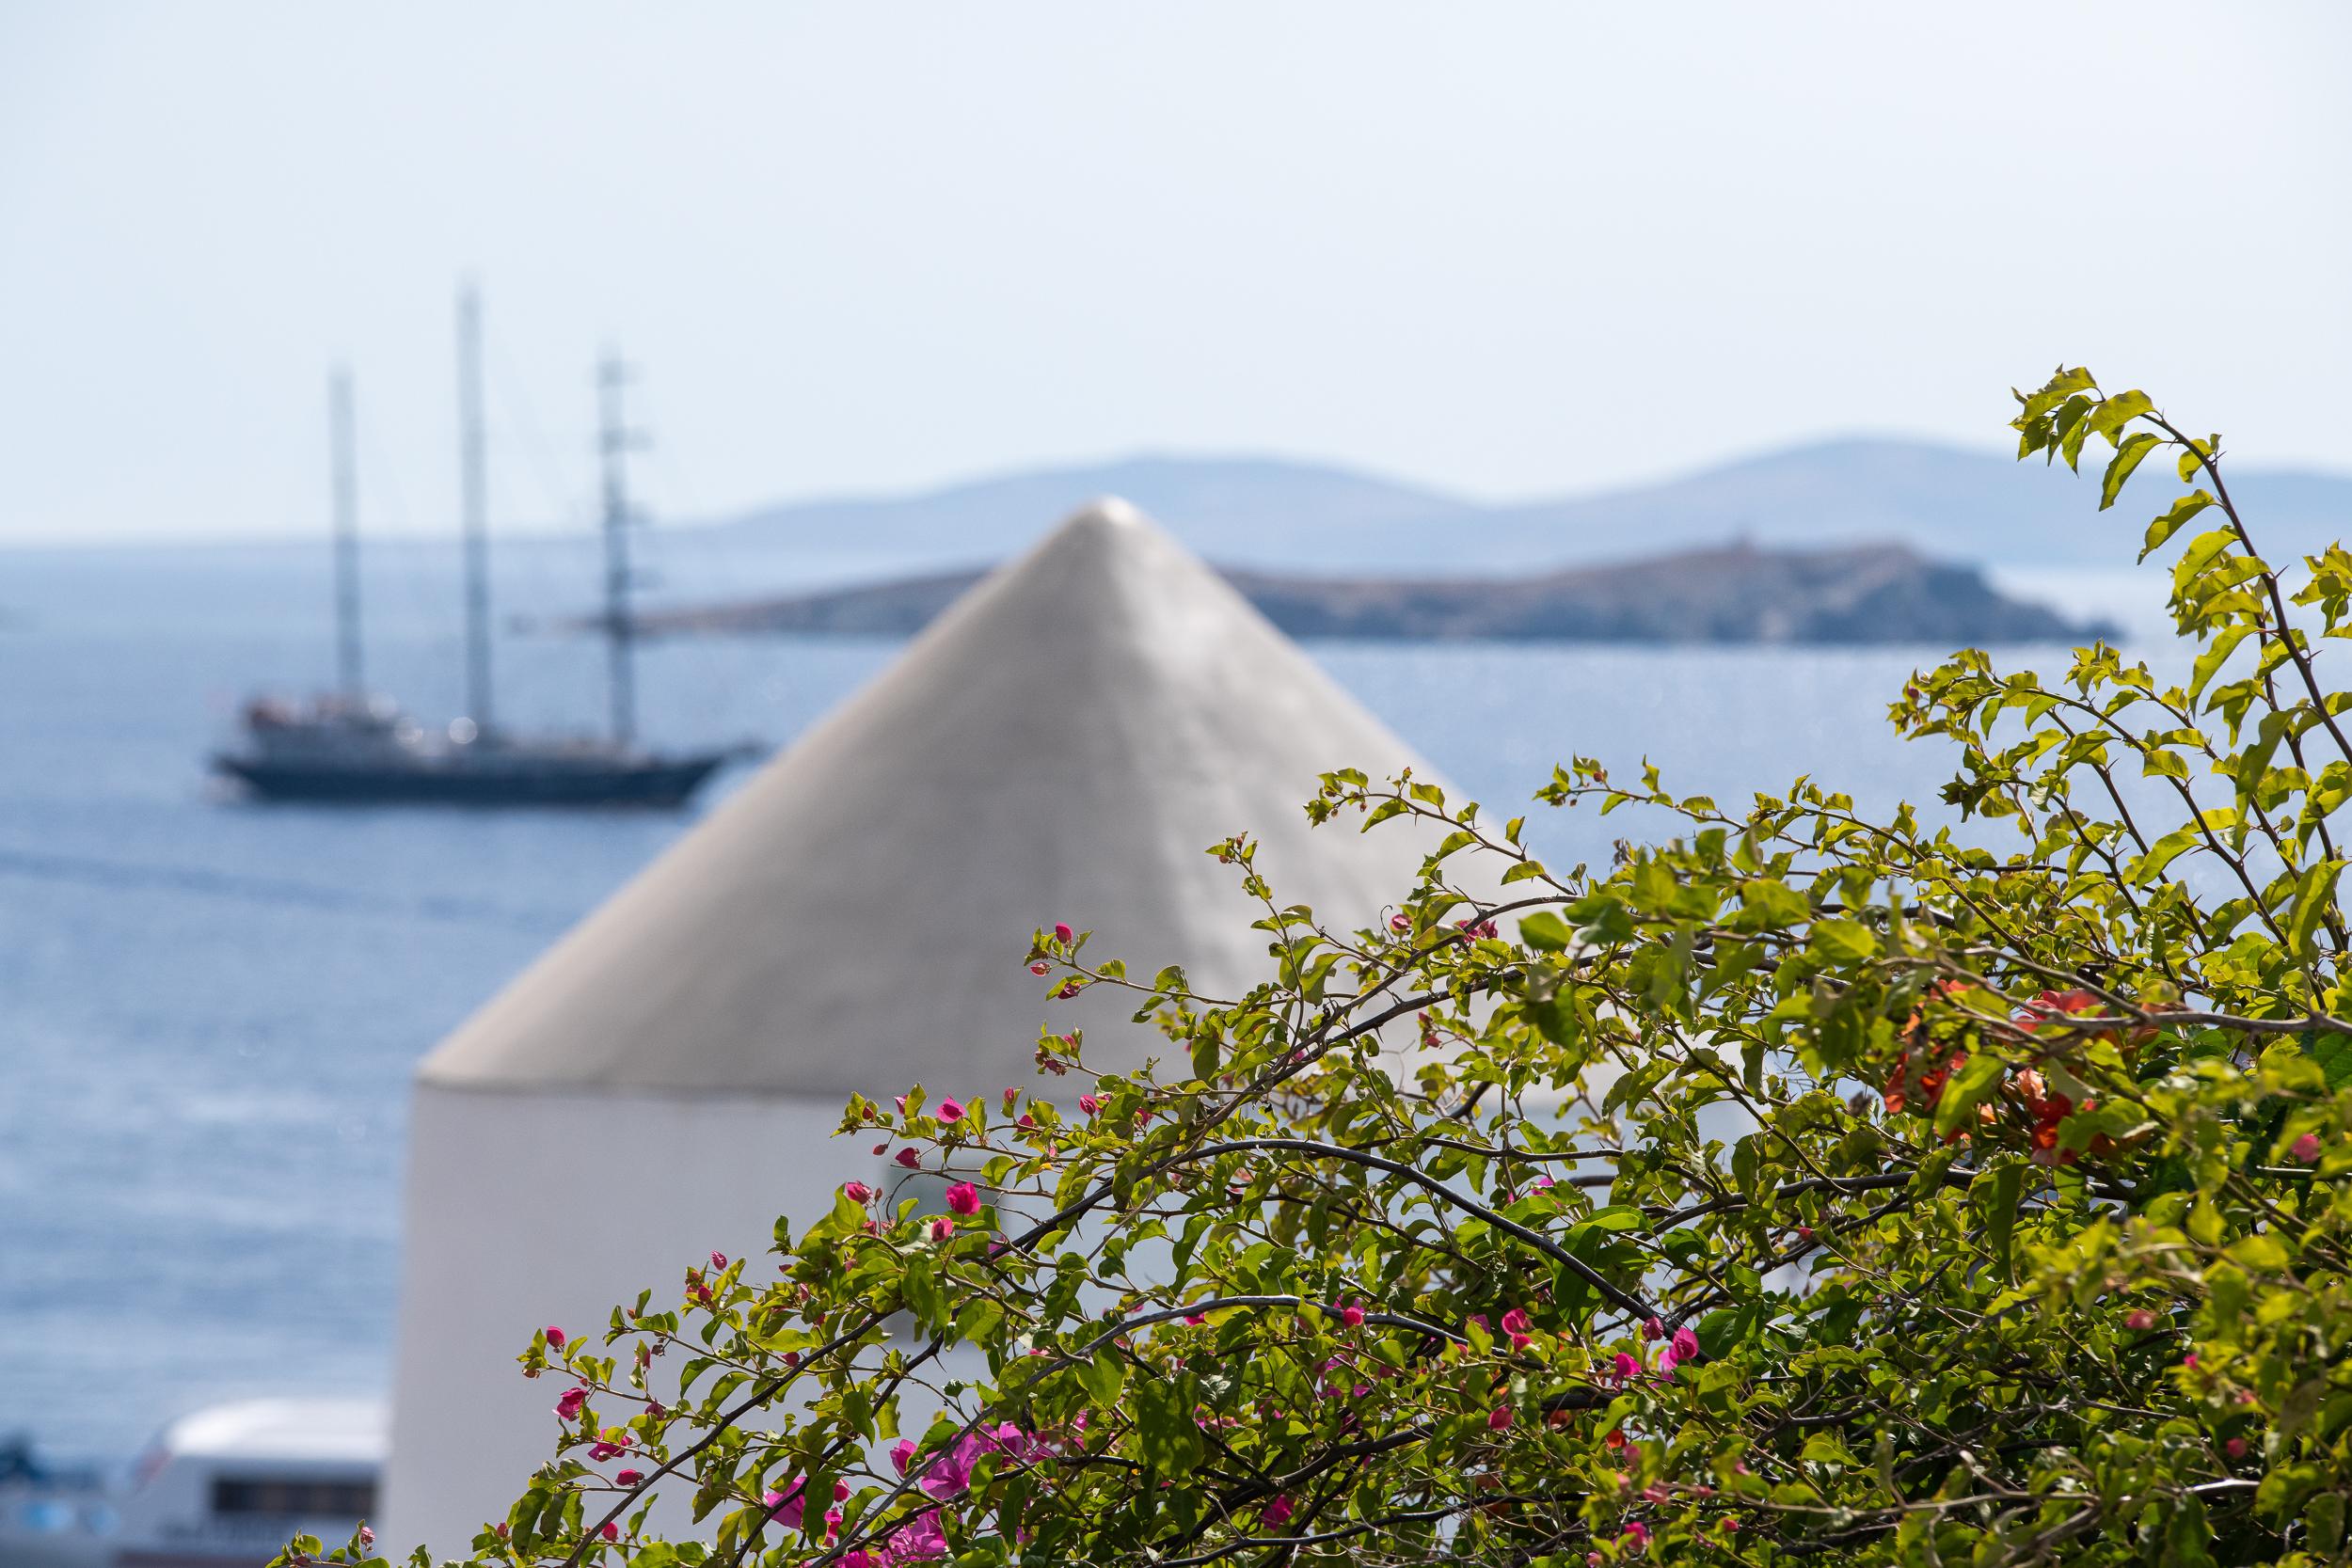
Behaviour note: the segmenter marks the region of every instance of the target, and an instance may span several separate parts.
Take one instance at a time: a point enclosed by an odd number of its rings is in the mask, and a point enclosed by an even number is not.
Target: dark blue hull
[[[566,760],[543,765],[517,761],[496,766],[435,765],[378,766],[296,762],[228,754],[214,757],[214,770],[242,782],[252,793],[266,800],[343,804],[409,803],[483,807],[628,807],[673,809],[683,805],[730,754],[710,752],[672,758]]]

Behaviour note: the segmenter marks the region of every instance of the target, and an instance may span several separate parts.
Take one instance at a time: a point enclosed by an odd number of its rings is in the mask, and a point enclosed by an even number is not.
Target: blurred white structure
[[[848,1095],[927,1090],[970,1099],[1040,1085],[1032,1058],[1041,1022],[1087,1027],[1089,1062],[1132,1066],[1159,1037],[1127,1021],[1133,1000],[1091,993],[1052,1005],[1022,961],[1030,930],[1060,921],[1096,931],[1089,957],[1120,956],[1140,975],[1181,961],[1204,993],[1232,995],[1267,974],[1265,941],[1235,873],[1204,851],[1230,833],[1251,832],[1278,895],[1344,927],[1370,925],[1408,890],[1429,840],[1401,823],[1361,835],[1351,822],[1312,831],[1301,808],[1322,769],[1430,770],[1222,581],[1122,501],[1085,509],[950,610],[898,659],[565,938],[421,1065],[411,1122],[404,1282],[384,1540],[458,1555],[553,1449],[559,1386],[521,1379],[514,1360],[541,1324],[598,1336],[612,1306],[649,1287],[673,1305],[684,1270],[710,1253],[764,1254],[776,1215],[819,1213],[845,1180],[879,1180],[872,1137],[831,1138]]]

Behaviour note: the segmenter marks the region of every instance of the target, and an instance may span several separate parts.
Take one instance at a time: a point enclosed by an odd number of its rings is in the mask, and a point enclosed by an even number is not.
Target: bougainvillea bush
[[[494,1564],[1291,1563],[2342,1561],[2351,1422],[2352,1038],[2334,813],[2352,792],[2351,699],[2328,684],[2328,639],[2352,634],[2352,554],[2272,563],[2226,488],[2219,445],[2075,369],[2020,399],[2021,456],[2074,464],[2097,440],[2106,508],[2151,459],[2191,487],[2146,529],[2142,557],[2169,569],[2177,646],[2151,668],[2102,644],[2049,674],[2004,673],[1975,651],[1912,678],[1891,707],[1899,731],[1952,757],[1941,805],[1876,819],[1817,782],[1738,802],[1682,797],[1575,759],[1540,789],[1538,810],[1672,812],[1675,831],[1599,869],[1543,864],[1503,821],[1422,781],[1332,772],[1308,810],[1335,832],[1414,817],[1443,842],[1380,928],[1333,931],[1260,879],[1246,838],[1213,848],[1264,904],[1265,983],[1241,997],[1196,996],[1174,970],[1146,981],[1065,927],[1035,937],[1041,996],[1121,987],[1168,1037],[1154,1070],[1098,1074],[1079,1036],[1043,1035],[1038,1085],[932,1085],[848,1109],[844,1131],[921,1167],[970,1173],[935,1213],[846,1182],[831,1212],[777,1232],[777,1256],[698,1266],[677,1307],[624,1307],[602,1335],[542,1336],[523,1354],[563,1419],[560,1451],[474,1550]],[[648,1497],[691,1494],[692,1540],[653,1540]]]

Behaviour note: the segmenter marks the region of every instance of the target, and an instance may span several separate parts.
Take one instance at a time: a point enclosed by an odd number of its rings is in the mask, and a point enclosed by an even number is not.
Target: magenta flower
[[[951,1449],[932,1460],[920,1482],[921,1490],[944,1502],[969,1491],[974,1466],[983,1451],[979,1438],[967,1433]]]
[[[609,1543],[617,1541],[619,1537],[619,1528],[616,1522],[607,1521],[600,1527],[600,1533],[603,1539]]]
[[[890,1457],[898,1474],[904,1477],[917,1446],[912,1439],[901,1439],[890,1449]]]
[[[1017,1103],[1020,1092],[1018,1087],[1008,1087],[1002,1091],[1003,1108],[1008,1114],[1011,1112]]]
[[[886,1542],[883,1556],[889,1563],[896,1565],[926,1560],[945,1555],[947,1548],[936,1509],[928,1511],[893,1533]]]
[[[2316,1164],[2322,1151],[2321,1142],[2315,1133],[2307,1132],[2298,1138],[2291,1148],[2290,1153],[2296,1161],[2306,1164]]]
[[[962,1215],[976,1214],[981,1207],[979,1193],[974,1183],[967,1181],[949,1186],[945,1196],[948,1208],[955,1213]]]
[[[714,1250],[709,1256],[712,1269],[723,1272],[726,1269],[728,1262],[726,1256],[722,1252]]]
[[[919,1157],[914,1148],[901,1148],[895,1157],[896,1164],[907,1168],[915,1168],[919,1164]]]
[[[1487,1418],[1487,1424],[1490,1430],[1499,1432],[1510,1427],[1514,1418],[1514,1412],[1510,1406],[1499,1406],[1490,1413]]]
[[[1337,1308],[1338,1315],[1344,1325],[1350,1328],[1360,1327],[1364,1321],[1366,1315],[1361,1307],[1351,1303],[1341,1306]]]
[[[951,1097],[943,1099],[936,1113],[937,1118],[943,1122],[953,1123],[960,1120],[964,1114],[965,1108],[958,1101]]]
[[[1620,1352],[1615,1354],[1613,1362],[1614,1375],[1618,1380],[1629,1382],[1641,1371],[1641,1363],[1629,1353]]]
[[[1391,929],[1399,934],[1410,933],[1412,927],[1411,918],[1401,912],[1391,916],[1390,922]]]
[[[560,1327],[549,1325],[544,1331],[546,1340],[551,1348],[560,1349],[566,1343],[567,1336]]]
[[[763,1503],[768,1509],[771,1516],[790,1528],[798,1529],[802,1525],[804,1513],[803,1495],[804,1482],[795,1479],[788,1490],[769,1490],[763,1496]]]
[[[1090,1094],[1082,1094],[1078,1101],[1078,1105],[1083,1114],[1091,1117],[1099,1110],[1101,1102],[1098,1098]]]
[[[1074,932],[1069,925],[1057,923],[1054,928],[1056,939],[1061,943],[1066,945],[1073,942]]]
[[[644,1473],[632,1467],[626,1467],[615,1473],[613,1480],[616,1486],[630,1487],[640,1484],[644,1479]]]
[[[1031,974],[1035,975],[1042,976],[1050,973],[1050,966],[1042,960],[1030,963],[1028,967]]]
[[[2226,1441],[2224,1448],[2229,1457],[2233,1460],[2243,1458],[2248,1449],[2247,1440],[2241,1436],[2233,1436]]]
[[[1650,1540],[1650,1532],[1646,1526],[1638,1520],[1629,1523],[1621,1538],[1622,1543],[1628,1552],[1637,1555],[1645,1551]]]
[[[596,1462],[603,1462],[617,1457],[627,1450],[625,1445],[609,1441],[599,1440],[591,1447],[591,1459]]]
[[[844,1184],[841,1190],[852,1202],[862,1205],[869,1201],[876,1196],[875,1190],[859,1181],[852,1180]]]
[[[1278,1528],[1286,1523],[1294,1516],[1295,1509],[1286,1495],[1277,1495],[1262,1511],[1261,1518],[1263,1525]]]
[[[575,1386],[560,1396],[554,1411],[564,1421],[574,1420],[579,1417],[588,1399],[588,1392],[584,1387]]]
[[[1528,1313],[1522,1308],[1514,1307],[1504,1313],[1502,1319],[1502,1326],[1509,1336],[1514,1351],[1523,1350],[1530,1341],[1532,1323]]]
[[[935,1242],[944,1242],[948,1240],[954,1235],[954,1224],[952,1219],[947,1216],[938,1216],[930,1222],[929,1232],[930,1239]]]
[[[1653,1341],[1665,1338],[1665,1331],[1661,1320],[1653,1315],[1643,1323],[1641,1331],[1643,1339]]]

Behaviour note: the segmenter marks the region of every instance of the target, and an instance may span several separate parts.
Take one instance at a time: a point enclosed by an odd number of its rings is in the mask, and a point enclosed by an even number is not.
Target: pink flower
[[[1490,1430],[1499,1432],[1507,1428],[1513,1423],[1514,1413],[1510,1406],[1499,1406],[1490,1413],[1487,1418],[1487,1424]]]
[[[943,1099],[936,1113],[937,1118],[943,1122],[953,1123],[960,1120],[964,1114],[964,1107],[951,1097]]]
[[[600,1528],[600,1534],[607,1543],[618,1541],[619,1536],[619,1528],[616,1522],[607,1521]]]
[[[1514,1351],[1523,1350],[1531,1338],[1532,1321],[1524,1308],[1515,1307],[1504,1313],[1502,1319],[1502,1326],[1510,1338]]]
[[[566,1343],[567,1336],[560,1327],[550,1325],[544,1330],[546,1340],[550,1347],[559,1350]]]
[[[724,1253],[714,1250],[709,1256],[712,1269],[723,1272],[727,1268],[728,1260]]]
[[[1641,1371],[1641,1363],[1629,1353],[1620,1352],[1615,1354],[1613,1363],[1614,1375],[1618,1380],[1629,1382]]]
[[[803,1498],[803,1482],[796,1480],[788,1490],[769,1490],[763,1496],[763,1503],[769,1510],[770,1515],[790,1528],[800,1528],[805,1510]]]
[[[896,1531],[887,1539],[882,1555],[887,1562],[896,1565],[926,1560],[945,1555],[946,1548],[937,1509],[928,1511]]]
[[[376,1536],[370,1527],[362,1525],[358,1531],[358,1537],[362,1546],[373,1546]]]
[[[644,1479],[644,1472],[632,1467],[626,1467],[615,1473],[613,1480],[616,1486],[630,1487],[640,1484]]]
[[[2142,1331],[2152,1328],[2156,1321],[2153,1312],[2145,1308],[2137,1308],[2127,1314],[2126,1326],[2135,1331]]]
[[[1643,1323],[1641,1330],[1643,1339],[1654,1341],[1665,1338],[1665,1331],[1661,1320],[1653,1315]]]
[[[1078,1105],[1083,1114],[1091,1117],[1099,1110],[1101,1101],[1092,1094],[1083,1094],[1079,1097]]]
[[[901,1439],[890,1449],[890,1457],[898,1474],[904,1476],[911,1461],[916,1450],[916,1445],[912,1439]]]
[[[1025,1112],[1019,1117],[1016,1126],[1024,1130],[1034,1130],[1037,1124],[1032,1114]]]
[[[1008,1087],[1002,1091],[1001,1097],[1004,1109],[1007,1113],[1010,1113],[1018,1101],[1020,1090],[1016,1087]]]
[[[969,1490],[974,1467],[984,1450],[979,1438],[967,1433],[952,1449],[933,1460],[920,1483],[921,1489],[935,1498],[944,1501],[961,1496]]]
[[[2290,1152],[2293,1158],[2301,1163],[2313,1164],[2319,1159],[2322,1149],[2321,1142],[2315,1133],[2307,1132],[2298,1138],[2291,1148]]]
[[[1650,1532],[1645,1524],[1634,1520],[1628,1525],[1621,1538],[1623,1544],[1629,1553],[1639,1554],[1645,1551],[1650,1540]]]
[[[915,1168],[919,1164],[919,1157],[914,1148],[901,1148],[895,1157],[896,1164],[907,1168]]]
[[[2247,1439],[2239,1436],[2233,1436],[2226,1441],[2224,1448],[2229,1457],[2233,1460],[2243,1458],[2248,1449]]]
[[[591,1447],[591,1459],[596,1462],[602,1462],[617,1457],[627,1450],[625,1445],[610,1441],[599,1440]]]
[[[1264,1526],[1278,1528],[1286,1523],[1293,1517],[1295,1510],[1287,1495],[1278,1495],[1262,1510],[1261,1520]]]
[[[845,1554],[840,1560],[840,1568],[877,1568],[875,1559],[868,1553],[861,1548]]]
[[[1042,976],[1050,973],[1050,966],[1045,962],[1041,960],[1031,963],[1028,967],[1030,973],[1035,975]]]
[[[574,1420],[579,1417],[588,1399],[588,1392],[584,1387],[575,1386],[562,1394],[554,1409],[560,1419],[567,1421]]]
[[[1208,1322],[1204,1314],[1185,1314],[1184,1321],[1186,1324],[1196,1326],[1203,1325]]]
[[[1739,1519],[1734,1515],[1724,1515],[1720,1522],[1720,1529],[1726,1533],[1735,1533],[1740,1528]]]
[[[935,1242],[944,1242],[951,1239],[954,1233],[954,1222],[950,1217],[942,1215],[936,1217],[930,1222],[929,1232],[930,1239]]]
[[[1336,1308],[1338,1315],[1344,1326],[1351,1328],[1359,1327],[1364,1323],[1365,1314],[1361,1307],[1351,1303],[1341,1306]]]
[[[1071,943],[1074,937],[1074,932],[1069,925],[1057,923],[1054,928],[1056,940],[1065,945]]]
[[[1412,928],[1410,918],[1400,912],[1391,917],[1390,924],[1391,930],[1399,934],[1408,934]]]
[[[974,1183],[967,1181],[949,1186],[945,1196],[948,1208],[955,1213],[964,1215],[976,1214],[981,1207],[979,1193]]]
[[[876,1195],[875,1191],[860,1181],[853,1180],[844,1184],[841,1189],[842,1193],[853,1202],[862,1205],[871,1200]]]

